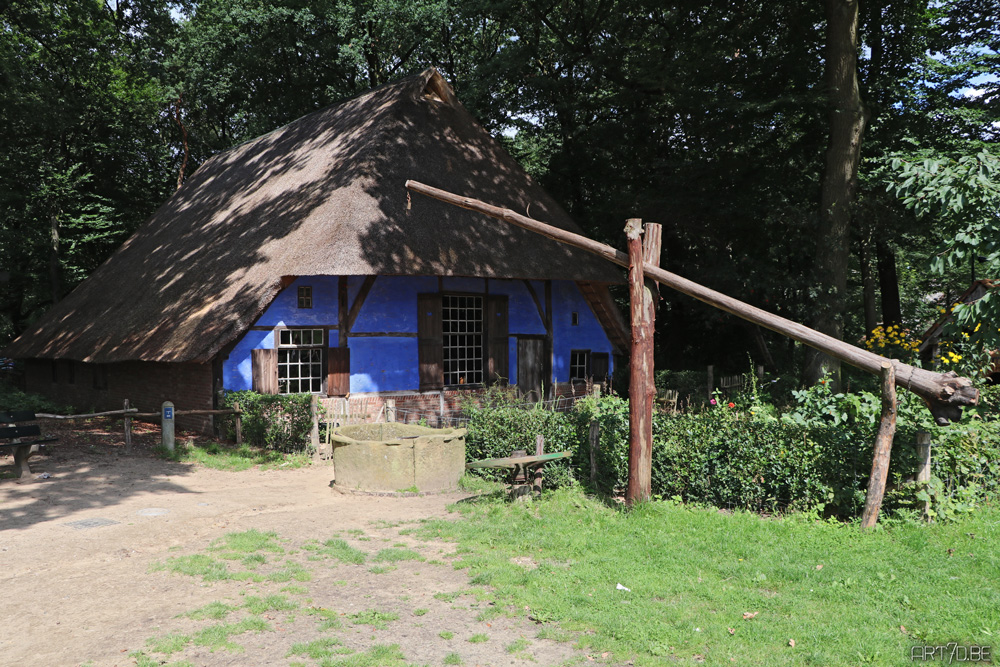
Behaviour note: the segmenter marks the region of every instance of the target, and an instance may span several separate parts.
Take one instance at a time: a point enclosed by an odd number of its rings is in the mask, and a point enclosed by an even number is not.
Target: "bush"
[[[7,411],[30,411],[38,413],[59,414],[70,414],[74,411],[71,406],[61,405],[46,397],[37,394],[27,393],[6,382],[0,382],[0,409]]]
[[[245,442],[253,446],[287,452],[301,452],[308,449],[312,422],[310,411],[311,396],[307,394],[261,394],[251,391],[226,392],[224,399],[225,407],[232,407],[238,402],[242,411],[242,434]],[[235,422],[230,417],[227,421],[227,433],[230,438],[235,438]]]
[[[536,436],[540,434],[545,438],[545,452],[576,451],[578,447],[577,429],[572,414],[549,410],[538,406],[528,408],[516,407],[517,399],[514,393],[494,389],[487,392],[483,397],[481,406],[470,405],[464,410],[467,416],[466,455],[467,461],[508,457],[516,450],[524,450],[531,456],[535,451]],[[548,486],[570,483],[573,478],[569,461],[546,464],[545,475]],[[492,480],[506,479],[507,471],[495,469],[475,469],[469,472]]]

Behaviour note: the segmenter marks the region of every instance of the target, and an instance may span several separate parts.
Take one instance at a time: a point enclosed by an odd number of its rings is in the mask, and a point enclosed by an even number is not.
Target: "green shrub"
[[[46,397],[37,394],[27,393],[6,382],[0,382],[0,409],[8,411],[30,411],[38,413],[59,414],[72,414],[73,410],[71,406],[60,404]]]
[[[528,408],[516,407],[516,396],[511,393],[493,389],[484,395],[481,407],[468,405],[465,410],[467,417],[466,453],[467,461],[507,457],[515,450],[524,450],[530,455],[534,455],[537,435],[543,435],[545,452],[576,451],[578,446],[578,433],[573,415],[545,409],[540,406]],[[574,477],[568,461],[546,464],[545,475],[549,487],[573,482]],[[477,469],[470,472],[487,479],[496,480],[505,479],[508,471],[493,469]]]
[[[238,402],[243,413],[241,427],[244,441],[253,446],[287,452],[300,452],[308,449],[312,422],[310,412],[311,395],[307,394],[261,394],[251,391],[237,391],[225,393],[224,403],[229,408]],[[235,438],[235,425],[233,419],[227,419],[227,431],[230,438]]]

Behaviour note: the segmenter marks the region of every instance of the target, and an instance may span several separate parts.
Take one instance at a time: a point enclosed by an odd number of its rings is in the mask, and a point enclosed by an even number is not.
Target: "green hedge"
[[[312,424],[310,412],[311,395],[307,394],[297,394],[277,395],[261,394],[251,391],[237,391],[225,393],[224,404],[228,407],[233,407],[238,402],[243,413],[241,427],[244,441],[253,446],[285,452],[301,452],[309,449],[309,438]],[[227,422],[227,433],[231,439],[235,437],[235,427],[234,420],[230,418]]]
[[[862,394],[834,395],[823,385],[796,395],[799,404],[782,414],[751,396],[707,406],[705,410],[653,415],[652,493],[657,496],[709,504],[722,508],[757,511],[816,510],[847,517],[860,513],[870,473],[879,406],[876,396]],[[929,497],[937,514],[947,516],[972,509],[978,501],[997,492],[1000,475],[1000,424],[981,414],[947,428],[934,427],[916,397],[901,395],[900,420],[891,461],[886,511],[915,511]],[[500,403],[469,411],[468,460],[508,456],[513,449],[533,450],[535,433],[546,437],[546,451],[572,450],[572,473],[578,480],[590,483],[589,423],[595,419],[600,426],[597,490],[606,494],[621,493],[628,481],[628,401],[614,396],[582,400],[571,414],[537,409],[524,410]],[[932,484],[926,490],[908,482],[916,470],[915,431],[929,429],[933,440]]]

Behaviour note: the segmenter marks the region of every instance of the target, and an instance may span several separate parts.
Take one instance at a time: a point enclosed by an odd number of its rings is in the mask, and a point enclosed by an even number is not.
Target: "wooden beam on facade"
[[[961,406],[973,406],[978,403],[979,392],[968,378],[960,377],[954,372],[937,373],[885,358],[790,320],[755,307],[657,267],[645,266],[644,273],[647,277],[719,309],[782,334],[872,374],[880,374],[882,362],[888,361],[894,366],[896,386],[908,389],[924,399],[939,426],[961,418]],[[405,183],[408,189],[456,206],[479,212],[540,234],[546,237],[594,253],[622,267],[629,267],[628,254],[581,235],[554,227],[501,207],[490,205],[475,199],[458,195],[411,180]]]
[[[366,277],[349,311],[347,322],[347,332],[349,336],[351,330],[370,291],[376,280],[377,276],[371,275]]]
[[[348,319],[349,315],[348,302],[348,280],[347,276],[340,276],[338,282],[338,339],[338,347],[348,347]]]

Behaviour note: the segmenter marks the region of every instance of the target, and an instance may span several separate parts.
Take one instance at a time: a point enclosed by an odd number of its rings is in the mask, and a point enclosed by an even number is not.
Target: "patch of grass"
[[[430,522],[421,530],[429,537],[457,540],[471,578],[494,589],[494,601],[574,632],[581,647],[631,658],[638,667],[690,661],[695,653],[711,664],[822,665],[838,667],[861,664],[899,665],[913,644],[994,644],[1000,630],[1000,581],[994,575],[1000,565],[1000,507],[986,507],[958,522],[927,525],[900,523],[861,533],[857,525],[823,521],[810,514],[766,518],[742,512],[727,513],[664,502],[644,503],[626,512],[587,498],[578,489],[556,490],[529,506],[488,499],[455,507],[467,520]],[[510,561],[530,555],[540,565],[531,571]],[[571,567],[555,567],[552,563],[573,562]]]
[[[356,529],[347,529],[347,534],[357,537],[363,536],[365,534],[364,530],[355,528]]]
[[[412,486],[401,489],[397,489],[397,493],[419,493],[419,488],[414,485],[410,485]]]
[[[216,601],[183,615],[196,620],[204,620],[208,619],[217,620],[221,620],[231,612],[237,609],[237,607]]]
[[[151,652],[167,655],[183,650],[186,645],[191,642],[191,637],[187,635],[176,633],[169,634],[158,638],[149,638],[146,643]]]
[[[316,660],[320,660],[338,655],[343,655],[353,653],[352,649],[347,649],[342,646],[342,641],[336,638],[325,638],[305,643],[295,643],[285,657],[298,656],[306,657]]]
[[[465,474],[459,480],[458,484],[460,489],[467,492],[483,494],[502,493],[506,491],[506,485],[502,483],[489,480],[473,475]]]
[[[413,614],[416,616],[422,616],[427,614],[429,610],[428,609],[420,608],[422,609],[418,609],[414,610]]]
[[[284,583],[292,580],[300,582],[310,581],[313,575],[301,565],[293,561],[286,561],[284,566],[273,571],[266,575],[266,580],[278,583]]]
[[[305,454],[290,454],[264,448],[256,448],[245,443],[241,445],[232,445],[214,442],[190,442],[183,444],[178,444],[172,454],[161,448],[156,449],[158,456],[175,461],[195,463],[213,469],[229,471],[242,471],[258,466],[264,469],[286,468],[290,469],[299,468],[311,465],[310,457]]]
[[[367,625],[377,629],[383,630],[387,628],[387,623],[398,620],[399,614],[392,612],[382,612],[372,609],[355,613],[348,616],[355,625]]]
[[[530,646],[530,642],[522,638],[509,644],[505,647],[505,651],[509,654],[514,654],[525,650]]]
[[[280,589],[280,593],[281,592],[287,593],[293,595],[305,595],[309,592],[307,588],[301,586],[293,585],[289,585]]]
[[[272,627],[263,620],[251,617],[235,623],[219,624],[205,628],[194,635],[192,640],[195,645],[207,647],[213,652],[218,649],[224,649],[231,652],[242,652],[245,648],[230,641],[230,637],[248,632],[259,632],[271,631]]]
[[[223,558],[234,558],[233,554],[251,554],[262,551],[281,554],[285,550],[277,543],[278,535],[274,532],[262,532],[255,529],[251,529],[246,531],[228,534],[213,542],[209,549],[215,551],[224,551]]]
[[[539,639],[545,639],[563,643],[573,641],[578,637],[575,633],[556,627],[549,627],[547,628],[543,628],[536,633],[536,637]]]
[[[452,602],[460,596],[462,592],[439,592],[433,595],[434,599],[448,603]]]
[[[467,641],[470,643],[484,643],[489,640],[489,636],[483,633],[478,633],[471,636]]]
[[[450,631],[443,631],[439,633],[439,637],[446,640],[450,640],[454,638],[454,633]]]
[[[271,595],[266,597],[252,596],[246,598],[243,606],[252,614],[259,615],[269,611],[292,611],[299,608],[298,603],[291,601],[280,595]]]
[[[384,574],[393,571],[397,569],[397,567],[393,565],[383,565],[379,566],[374,566],[368,569],[369,572],[375,574]]]
[[[417,552],[411,549],[389,548],[385,548],[377,552],[372,559],[373,561],[384,562],[419,561],[423,561],[424,557]]]
[[[293,580],[302,582],[311,580],[311,573],[299,564],[292,561],[286,562],[284,566],[267,572],[245,571],[230,571],[225,563],[205,554],[195,554],[168,558],[166,562],[153,565],[152,570],[165,570],[177,574],[200,577],[206,582],[229,580],[261,583],[267,581],[281,583]]]
[[[193,663],[186,661],[178,661],[167,663],[151,658],[141,651],[137,651],[129,654],[130,657],[136,660],[136,667],[194,667]],[[86,667],[86,665],[91,665],[94,663],[86,663],[80,667]]]
[[[442,664],[447,665],[462,665],[463,661],[458,653],[450,653],[443,658]]]
[[[332,538],[321,544],[317,543],[309,543],[303,546],[303,550],[311,552],[317,555],[336,559],[342,562],[352,564],[361,564],[365,562],[366,558],[366,553],[351,546],[344,539]]]
[[[306,610],[307,615],[316,616],[320,617],[319,626],[319,630],[338,630],[343,628],[343,623],[338,613],[329,609],[317,607],[312,607]]]
[[[393,645],[376,645],[362,653],[357,653],[342,659],[325,658],[319,663],[320,667],[409,667],[397,643]]]

